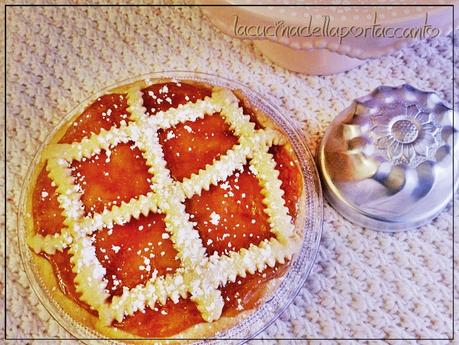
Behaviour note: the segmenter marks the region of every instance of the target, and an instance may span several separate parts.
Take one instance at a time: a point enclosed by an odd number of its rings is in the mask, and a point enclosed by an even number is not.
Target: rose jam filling
[[[121,204],[121,202],[129,202],[129,200],[148,193],[151,189],[151,175],[148,171],[148,167],[145,160],[142,155],[141,151],[131,143],[122,143],[110,150],[102,152],[87,159],[72,162],[71,166],[72,174],[75,179],[75,183],[79,185],[83,192],[82,200],[86,214],[100,213],[105,209],[111,209],[112,206]]]
[[[196,196],[186,200],[186,208],[210,255],[215,251],[220,254],[247,247],[252,243],[256,244],[272,235],[262,201],[261,188],[257,179],[246,165],[243,172],[236,172],[225,181]],[[112,296],[120,294],[124,286],[130,288],[146,282],[156,269],[158,276],[174,272],[180,264],[175,250],[165,231],[163,215],[151,213],[122,225],[114,225],[112,229],[105,228],[95,233],[96,255],[106,270],[107,288]],[[139,149],[130,143],[119,145],[107,152],[103,152],[82,162],[71,162],[72,174],[83,192],[82,201],[87,213],[99,212],[149,192],[151,176]],[[199,121],[180,124],[159,134],[167,164],[173,177],[180,181],[210,164],[238,142],[219,115],[206,115]],[[169,299],[164,306],[157,304],[154,309],[146,308],[144,312],[138,312],[113,325],[127,332],[143,337],[166,337],[175,335],[204,320],[191,299],[180,299],[176,305]],[[272,267],[229,283],[221,289],[225,304],[222,315],[234,316],[243,311],[256,307],[260,302],[270,281],[283,275],[288,268],[288,264]],[[118,127],[123,119],[127,121],[126,102],[125,96],[113,94],[101,97],[76,120],[77,124],[69,127],[61,142],[71,143],[88,136],[91,132],[99,133],[101,128]],[[144,104],[149,115],[153,116],[157,112],[198,100],[211,95],[211,88],[191,84],[171,82],[153,85],[143,90]],[[55,189],[44,168],[37,179],[32,202],[35,231],[43,235],[59,232],[64,224]],[[302,192],[302,178],[298,162],[285,147],[275,146],[270,149],[280,173],[285,202],[291,216],[295,219],[297,214],[297,204]],[[89,312],[94,313],[87,304],[78,300],[68,249],[53,255],[44,255],[51,263],[61,290]],[[245,103],[240,101],[254,120],[255,116]]]
[[[189,103],[194,103],[198,100],[203,100],[206,96],[210,97],[212,92],[210,88],[199,85],[194,85],[184,82],[169,82],[165,83],[161,83],[152,85],[142,90],[144,105],[146,107],[148,115],[153,115],[160,111],[166,111],[171,108],[175,108],[179,105]]]
[[[189,121],[181,123],[170,129],[158,131],[160,142],[162,146],[167,166],[175,180],[181,181],[185,178],[189,177],[194,173],[198,173],[200,169],[205,169],[207,164],[212,164],[213,160],[218,158],[234,146],[238,141],[224,120],[216,114],[211,116],[207,115],[203,118],[195,121]]]
[[[202,191],[201,195],[196,195],[185,201],[186,210],[190,215],[191,221],[196,223],[195,228],[198,230],[208,255],[212,255],[216,251],[218,255],[227,254],[231,251],[238,251],[243,248],[249,248],[250,244],[258,245],[263,240],[273,237],[268,220],[268,217],[264,210],[263,197],[258,179],[252,173],[246,165],[243,172],[236,172],[225,181],[211,186],[208,191]]]
[[[146,308],[144,313],[138,311],[133,316],[127,317],[120,323],[116,322],[112,325],[125,331],[131,332],[139,336],[152,338],[157,337],[170,337],[183,331],[196,324],[204,322],[199,311],[194,303],[189,299],[180,299],[176,305],[170,298],[163,307],[158,304],[154,309]]]
[[[223,316],[236,316],[240,311],[249,310],[257,306],[262,298],[266,288],[266,285],[273,279],[278,278],[284,275],[288,268],[288,264],[281,265],[279,264],[272,268],[268,267],[262,272],[257,272],[253,274],[249,274],[244,278],[238,277],[235,282],[228,282],[221,290],[222,296],[225,303],[223,311]]]
[[[127,122],[130,115],[127,110],[127,100],[126,95],[120,94],[109,94],[100,97],[83,112],[73,123],[68,129],[59,143],[72,143],[77,141],[81,141],[84,137],[89,137],[92,133],[99,134],[102,128],[107,130],[114,126],[119,127],[122,120]]]
[[[180,266],[180,262],[176,257],[178,253],[174,248],[165,227],[164,216],[160,214],[150,213],[147,217],[141,215],[138,220],[134,219],[123,225],[114,225],[112,229],[105,228],[95,234],[96,255],[102,266],[106,268],[107,288],[111,295],[120,295],[123,291],[123,287],[132,288],[140,284],[145,284],[153,275],[162,276],[168,273],[172,274]]]
[[[76,287],[74,282],[76,275],[72,270],[72,266],[70,260],[71,256],[68,252],[68,249],[64,249],[62,252],[58,251],[53,255],[43,254],[39,254],[41,255],[51,262],[56,279],[60,289],[63,293],[69,296],[72,300],[85,309],[90,313],[97,316],[97,312],[87,304],[79,299],[81,294],[76,291]]]

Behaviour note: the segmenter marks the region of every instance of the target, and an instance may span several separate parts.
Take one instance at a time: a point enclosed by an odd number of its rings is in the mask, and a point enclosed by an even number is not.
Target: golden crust
[[[73,319],[78,323],[106,338],[118,339],[139,338],[131,334],[110,326],[104,326],[98,317],[90,313],[62,292],[49,261],[41,256],[33,254],[33,260],[34,268],[42,283],[53,300]],[[199,323],[171,338],[205,338],[214,336],[218,332],[222,332],[236,325],[246,317],[256,310],[245,310],[234,317],[223,317],[210,323]],[[57,143],[63,136],[67,129],[85,108],[101,95],[108,93],[127,93],[132,87],[145,88],[152,83],[141,80],[129,84],[103,91],[73,110],[72,115],[68,117],[66,123],[62,124],[59,129],[55,131],[46,145]],[[37,177],[43,166],[43,162],[38,164],[31,176],[31,182],[29,186],[26,203],[26,214],[31,215],[32,193]],[[264,127],[279,130],[267,114],[258,109],[252,108],[258,121]],[[262,298],[257,305],[261,305],[272,296],[281,282],[282,277],[271,281]],[[304,221],[304,211],[301,207],[295,223],[295,232],[300,232]],[[34,234],[32,217],[26,217],[25,221],[27,238],[29,238]],[[250,102],[240,90],[232,91],[246,107],[251,107]],[[158,340],[138,341],[123,340],[127,343],[144,344],[158,343]],[[181,80],[181,82],[202,86],[213,87],[204,83],[187,80]],[[285,137],[285,147],[294,156],[293,150]],[[171,79],[153,80],[157,83],[171,81]],[[304,189],[299,203],[305,200]],[[187,343],[183,341],[168,341],[168,343]]]

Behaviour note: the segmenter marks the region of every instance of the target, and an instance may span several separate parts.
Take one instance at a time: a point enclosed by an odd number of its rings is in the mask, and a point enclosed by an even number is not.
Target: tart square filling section
[[[93,133],[98,134],[102,128],[103,129],[107,130],[114,126],[118,128],[123,121],[127,122],[130,115],[127,109],[127,94],[108,94],[100,97],[88,107],[84,111],[72,124],[67,130],[63,137],[58,141],[61,143],[66,143],[70,144],[76,141],[81,141],[83,138],[88,137]]]
[[[180,267],[180,262],[177,258],[177,254],[169,235],[165,229],[164,215],[157,213],[150,213],[146,216],[141,215],[138,219],[131,219],[128,223],[103,229],[95,234],[96,256],[106,270],[106,278],[108,282],[107,289],[112,296],[120,296],[125,286],[129,289],[146,284],[151,277],[171,275]]]
[[[49,179],[54,185],[63,220],[63,230],[43,236],[39,231],[28,240],[34,252],[52,254],[56,251],[68,250],[80,299],[96,311],[104,324],[123,321],[125,317],[150,308],[160,308],[170,302],[179,303],[188,298],[193,302],[204,320],[210,322],[221,317],[224,305],[221,288],[247,276],[284,263],[296,252],[301,244],[301,234],[297,233],[285,203],[275,160],[269,150],[272,146],[285,144],[283,135],[273,129],[256,128],[244,112],[237,97],[227,88],[202,89],[200,99],[188,99],[179,83],[154,84],[143,90],[133,86],[126,92],[128,120],[72,143],[65,142],[49,145],[43,154]],[[228,201],[229,207],[212,202],[214,198]],[[141,176],[140,181],[130,181],[130,175]],[[209,143],[202,147],[192,139]],[[176,141],[175,146],[167,147],[170,140]],[[240,236],[235,246],[230,240]],[[199,163],[187,166],[187,160]],[[204,122],[210,131],[202,130]],[[181,159],[172,158],[177,152]]]
[[[148,167],[142,153],[134,142],[120,143],[115,147],[104,150],[88,159],[84,158],[80,161],[75,161],[71,163],[72,176],[82,192],[82,200],[86,214],[100,213],[105,209],[109,209],[114,206],[146,194],[151,190],[151,177],[148,171]],[[136,176],[136,179],[132,180],[132,176]]]
[[[237,252],[243,248],[248,249],[251,244],[257,245],[263,240],[275,237],[270,228],[270,224],[264,207],[262,189],[257,178],[250,170],[250,166],[246,165],[241,172],[237,171],[226,180],[210,187],[208,191],[202,191],[200,195],[196,194],[191,198],[185,201],[186,209],[199,232],[208,255],[227,255],[231,252]]]
[[[237,143],[237,137],[233,134],[228,125],[220,115],[216,114],[211,115],[206,115],[204,118],[193,121],[186,121],[166,130],[160,129],[159,134],[160,141],[168,168],[172,176],[176,180],[181,181],[185,178],[197,173],[202,170],[223,155]]]

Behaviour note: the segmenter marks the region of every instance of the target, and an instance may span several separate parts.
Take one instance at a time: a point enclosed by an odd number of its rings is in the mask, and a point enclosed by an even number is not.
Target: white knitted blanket
[[[249,43],[227,37],[212,27],[198,8],[110,7],[9,7],[7,11],[7,158],[8,162],[7,221],[7,336],[16,338],[69,337],[40,304],[30,287],[18,254],[16,219],[20,192],[27,169],[37,149],[50,131],[69,110],[94,92],[112,83],[144,73],[175,69],[207,72],[239,81],[277,101],[295,119],[307,138],[313,153],[329,122],[355,98],[366,94],[379,85],[396,85],[408,82],[419,88],[435,90],[447,101],[452,101],[452,39],[447,37],[439,37],[427,42],[420,42],[393,55],[370,61],[352,71],[324,77],[312,77],[290,72],[271,63]],[[452,336],[452,270],[452,209],[451,205],[433,221],[418,231],[400,233],[393,235],[371,231],[351,224],[326,204],[323,237],[316,264],[307,282],[295,300],[278,320],[261,334],[259,338],[446,338]],[[275,340],[263,340],[271,345]]]

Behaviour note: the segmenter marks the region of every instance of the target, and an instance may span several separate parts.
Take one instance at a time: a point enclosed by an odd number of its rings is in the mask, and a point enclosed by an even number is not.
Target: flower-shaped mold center
[[[394,122],[391,127],[391,132],[395,140],[403,144],[408,144],[414,142],[418,138],[420,133],[419,126],[415,120],[404,118],[406,119],[401,119]]]

